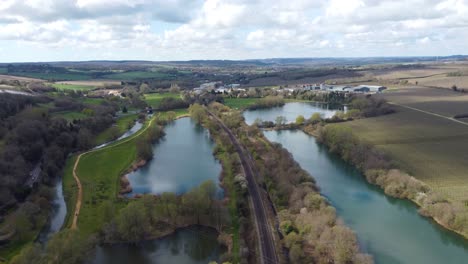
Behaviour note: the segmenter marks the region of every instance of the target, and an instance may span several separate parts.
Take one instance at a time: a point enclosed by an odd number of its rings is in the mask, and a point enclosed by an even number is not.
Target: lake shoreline
[[[465,239],[468,240],[468,234],[461,232],[450,227],[444,223],[438,218],[429,214],[423,214],[418,210],[418,214],[433,221],[433,222],[447,230],[452,232],[457,235],[460,236]],[[417,209],[421,209],[423,208],[422,203],[418,202],[416,199],[402,198],[389,195],[384,192],[384,194],[390,197],[402,200],[406,200],[410,201],[415,205],[417,206]],[[306,129],[303,127],[299,129],[289,129],[292,130],[300,130],[304,132],[306,134],[315,138],[317,138],[318,134],[314,131]],[[367,183],[371,184],[371,185],[379,187],[379,189],[383,191],[384,189],[380,186],[369,181],[368,181],[366,177],[364,177]],[[354,167],[356,166],[352,165],[350,165]],[[341,155],[340,158],[341,160]]]

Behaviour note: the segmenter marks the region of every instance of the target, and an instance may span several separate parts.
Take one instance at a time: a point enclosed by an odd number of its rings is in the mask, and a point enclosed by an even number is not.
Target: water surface
[[[209,131],[197,124],[189,118],[180,118],[165,127],[166,136],[158,143],[153,145],[153,159],[149,161],[147,165],[127,175],[133,190],[129,195],[148,193],[159,194],[165,192],[173,192],[177,194],[182,194],[199,185],[206,180],[213,180],[218,185],[221,171],[221,164],[214,158],[213,153],[214,144],[210,138]],[[222,196],[222,189],[218,186],[218,196]]]
[[[58,232],[62,228],[67,212],[66,204],[64,199],[63,192],[62,180],[61,179],[56,182],[55,189],[55,197],[52,203],[52,207],[51,214],[49,222],[44,229],[39,235],[38,239],[41,243],[47,241],[53,235]]]
[[[468,246],[467,241],[455,234],[442,228],[429,219],[421,216],[417,212],[417,207],[409,201],[391,198],[387,196],[378,188],[367,183],[364,177],[353,167],[334,155],[331,155],[325,147],[317,143],[315,139],[301,131],[264,131],[265,136],[271,141],[280,143],[293,154],[295,160],[315,178],[322,194],[326,196],[336,209],[339,217],[356,232],[362,248],[374,256],[376,263],[387,264],[399,263],[422,264],[455,264],[468,263]]]
[[[160,239],[142,242],[138,245],[132,245],[124,244],[98,247],[93,263],[98,264],[118,264],[137,263],[141,264],[158,263],[197,264],[206,264],[212,261],[218,261],[220,256],[224,251],[217,241],[217,232],[210,228],[195,226],[179,229],[173,234]]]
[[[298,115],[302,115],[306,118],[310,118],[312,114],[317,112],[321,114],[323,118],[329,118],[333,116],[338,110],[345,110],[344,106],[336,105],[332,105],[316,102],[294,102],[292,103],[286,103],[284,106],[265,109],[250,110],[244,111],[244,115],[246,123],[250,125],[254,123],[257,118],[261,119],[263,121],[275,121],[276,117],[281,116],[286,117],[287,123],[294,122]]]

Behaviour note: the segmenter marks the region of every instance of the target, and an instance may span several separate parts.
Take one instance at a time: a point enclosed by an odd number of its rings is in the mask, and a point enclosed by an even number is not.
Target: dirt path
[[[452,117],[449,117],[445,116],[435,113],[423,110],[405,105],[399,104],[394,102],[390,102],[388,103],[394,105],[409,109],[427,114],[441,118],[443,118],[454,122],[468,126],[468,123],[458,120]]]
[[[275,232],[267,217],[267,212],[261,196],[261,192],[255,179],[257,175],[254,164],[250,155],[239,142],[230,129],[215,115],[210,112],[205,108],[209,114],[211,116],[219,123],[223,130],[227,133],[239,156],[247,181],[247,185],[251,199],[249,199],[252,208],[251,212],[254,217],[260,252],[260,263],[265,264],[271,264],[279,263],[278,257],[272,232]]]
[[[131,136],[123,140],[118,142],[119,143],[109,145],[102,148],[97,149],[93,149],[89,151],[83,153],[78,156],[74,164],[73,171],[73,176],[77,185],[78,189],[78,193],[76,202],[75,207],[71,229],[76,229],[77,227],[78,215],[79,217],[81,207],[83,194],[82,185],[77,173],[76,170],[78,166],[80,160],[82,156],[96,151],[100,151],[107,148],[112,147],[118,146],[131,140],[145,132],[148,128],[150,128],[153,122],[156,118],[157,117],[153,117],[149,122],[148,126]]]

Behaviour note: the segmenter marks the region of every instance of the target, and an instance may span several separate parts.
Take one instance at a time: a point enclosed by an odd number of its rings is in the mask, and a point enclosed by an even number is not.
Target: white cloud
[[[64,60],[77,57],[85,59],[99,59],[100,53],[104,57],[118,59],[178,60],[183,59],[231,59],[265,57],[355,56],[396,55],[449,55],[446,53],[467,53],[465,44],[468,39],[468,0],[319,0],[315,1],[305,0],[94,0],[2,0],[0,7],[0,42],[14,49],[1,59],[12,61],[29,59],[21,56],[33,54],[35,49],[50,50]],[[424,44],[424,49],[416,48],[419,44]],[[30,49],[26,53],[20,49]]]

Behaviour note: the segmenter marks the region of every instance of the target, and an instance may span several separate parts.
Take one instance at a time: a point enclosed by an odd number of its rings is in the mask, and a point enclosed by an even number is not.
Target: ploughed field
[[[415,177],[423,181],[446,198],[453,201],[468,201],[468,126],[449,119],[454,115],[462,113],[468,113],[468,97],[454,92],[437,89],[416,88],[412,89],[405,89],[380,95],[390,101],[401,105],[396,107],[397,113],[389,115],[342,123],[341,125],[350,127],[358,136],[376,145],[390,155],[397,162],[400,167]],[[412,107],[429,113],[406,108],[404,106]]]

